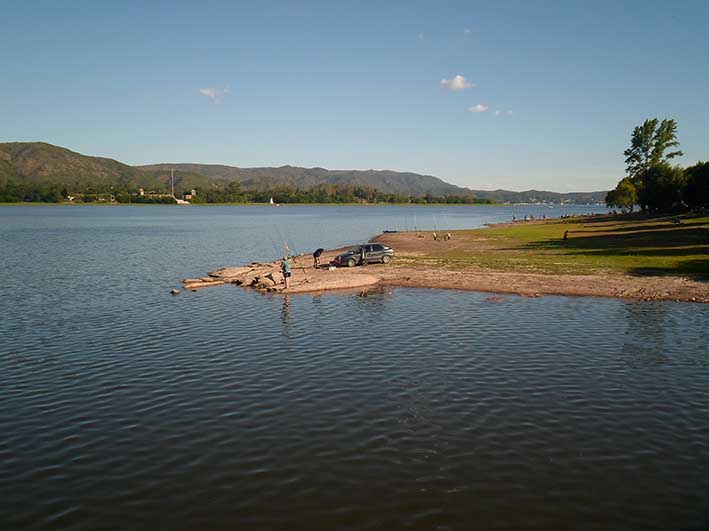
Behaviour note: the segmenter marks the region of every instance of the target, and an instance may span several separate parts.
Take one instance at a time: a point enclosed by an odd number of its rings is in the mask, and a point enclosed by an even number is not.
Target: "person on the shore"
[[[437,235],[435,231],[432,234],[434,241],[438,240],[437,239]]]
[[[364,266],[368,265],[367,264],[366,250],[366,246],[362,245],[364,246],[361,246],[361,264]]]
[[[320,257],[324,251],[324,249],[322,248],[318,248],[318,249],[314,251],[313,255],[314,263],[314,268],[317,268],[316,269],[320,267]]]
[[[284,256],[281,263],[281,269],[284,279],[285,288],[288,289],[290,288],[291,266],[290,262],[288,257]]]
[[[448,232],[445,237],[446,241],[452,240],[451,239],[451,234],[452,233]]]

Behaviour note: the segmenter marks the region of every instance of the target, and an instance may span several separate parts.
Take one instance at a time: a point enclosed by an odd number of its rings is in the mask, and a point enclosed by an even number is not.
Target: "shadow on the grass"
[[[591,257],[614,256],[676,257],[680,260],[670,267],[654,266],[632,268],[629,273],[636,275],[660,275],[677,274],[691,276],[701,280],[709,280],[709,241],[709,221],[682,225],[656,224],[637,227],[618,228],[606,231],[601,228],[596,232],[589,230],[568,231],[568,238],[564,241],[562,232],[558,238],[528,243],[520,249],[557,252],[564,255],[574,255]]]
[[[677,267],[669,268],[633,268],[628,272],[635,276],[651,276],[674,275],[679,274],[689,276],[696,280],[703,281],[709,281],[709,259],[701,259],[697,260],[688,260],[680,262]]]

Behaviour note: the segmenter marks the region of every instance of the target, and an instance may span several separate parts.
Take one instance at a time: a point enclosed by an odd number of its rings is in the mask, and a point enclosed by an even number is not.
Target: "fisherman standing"
[[[287,256],[283,256],[281,264],[281,269],[284,279],[285,288],[288,289],[290,288],[291,266],[290,262]]]
[[[367,263],[366,250],[366,246],[364,245],[362,246],[361,247],[361,264],[366,267]]]

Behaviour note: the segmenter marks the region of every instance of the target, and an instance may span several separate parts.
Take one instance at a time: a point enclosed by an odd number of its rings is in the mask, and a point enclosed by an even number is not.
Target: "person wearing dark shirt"
[[[322,248],[318,248],[318,249],[314,251],[313,255],[314,263],[314,268],[318,268],[320,265],[320,257],[324,251]]]

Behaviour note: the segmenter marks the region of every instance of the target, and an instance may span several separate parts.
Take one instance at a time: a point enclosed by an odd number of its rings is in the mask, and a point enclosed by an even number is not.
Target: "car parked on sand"
[[[332,264],[336,266],[343,266],[352,267],[362,264],[362,251],[364,247],[365,254],[364,255],[367,263],[380,262],[384,264],[388,264],[394,256],[394,250],[389,246],[377,243],[367,243],[369,244],[358,245],[347,251],[338,255],[333,259]]]

